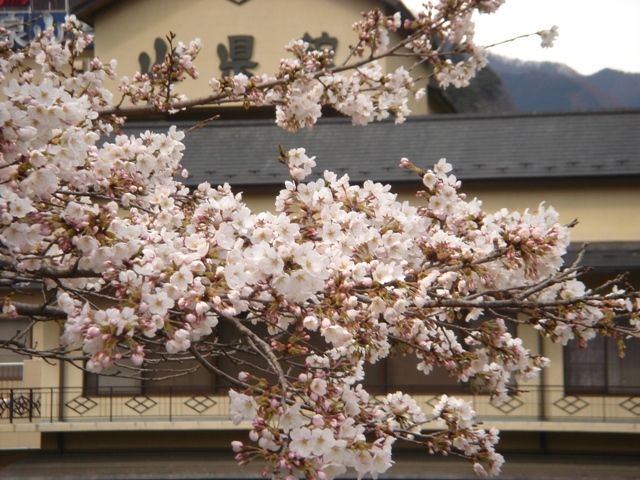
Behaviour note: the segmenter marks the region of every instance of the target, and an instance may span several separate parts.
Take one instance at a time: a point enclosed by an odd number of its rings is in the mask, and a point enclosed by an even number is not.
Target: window
[[[30,346],[30,340],[31,336],[28,330],[30,324],[29,320],[22,318],[18,318],[16,319],[4,319],[0,324],[0,339],[7,340],[14,340]],[[0,349],[0,363],[7,363],[22,362],[26,357],[3,348],[4,349]]]
[[[640,385],[640,340],[636,339],[627,340],[624,359],[619,357],[616,341],[610,338],[597,337],[589,341],[586,349],[580,349],[577,340],[570,341],[564,350],[564,369],[565,391],[579,393],[599,393],[624,395],[638,392]]]
[[[28,357],[15,353],[10,350],[2,348],[0,351],[0,388],[14,388],[22,386],[23,376],[23,360]],[[17,319],[4,319],[0,324],[0,339],[6,340],[13,339],[30,346],[31,344],[28,320],[19,318]]]
[[[598,336],[588,341],[586,349],[580,349],[578,342],[574,340],[570,341],[564,349],[564,377],[565,391],[569,393],[584,393],[622,395],[637,395],[640,389],[640,340],[635,338],[625,340],[626,347],[624,359],[619,357],[615,339]],[[590,244],[584,264],[595,267],[593,271],[581,278],[589,288],[594,288],[621,273],[629,272],[626,280],[637,288],[640,284],[640,248],[637,243],[605,244]]]
[[[197,365],[194,360],[177,364],[173,362],[160,362],[148,371],[141,372],[141,378],[126,378],[129,373],[125,367],[114,365],[100,374],[85,373],[85,391],[90,394],[107,395],[121,395],[156,394],[209,391],[216,385],[215,376],[202,367],[188,374],[179,374],[186,369]],[[127,361],[119,361],[120,365],[126,365]],[[131,370],[131,374],[136,374],[135,370]]]
[[[470,382],[460,382],[456,377],[449,375],[445,367],[436,367],[427,375],[417,369],[418,361],[414,353],[404,356],[400,355],[382,360],[375,364],[365,366],[365,387],[371,393],[388,393],[400,390],[407,393],[422,393],[445,394],[471,392]],[[508,332],[516,337],[517,325],[511,322],[505,322]],[[480,321],[488,320],[486,316],[469,324],[462,319],[455,321],[460,325],[476,326]],[[464,335],[458,331],[458,341],[464,345]],[[512,378],[508,384],[515,387],[515,382]]]

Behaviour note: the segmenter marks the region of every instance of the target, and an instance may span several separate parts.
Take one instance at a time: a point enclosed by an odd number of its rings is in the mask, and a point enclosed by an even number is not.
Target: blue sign
[[[45,29],[55,25],[55,36],[61,41],[63,34],[61,25],[65,20],[65,12],[15,12],[0,12],[0,27],[7,31],[10,48],[22,48],[31,40],[41,33]]]

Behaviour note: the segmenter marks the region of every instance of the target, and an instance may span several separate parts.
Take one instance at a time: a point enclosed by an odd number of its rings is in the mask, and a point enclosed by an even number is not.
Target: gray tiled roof
[[[582,259],[581,265],[595,268],[599,270],[620,271],[632,271],[636,272],[640,270],[640,242],[593,242],[588,244],[584,255]],[[564,258],[566,265],[570,265],[575,261],[583,245],[576,243],[570,245],[567,253]]]
[[[277,162],[279,144],[286,148],[305,147],[308,155],[315,155],[319,173],[328,169],[340,174],[348,172],[353,183],[368,179],[395,183],[416,180],[412,174],[398,168],[400,158],[407,157],[423,169],[445,156],[454,167],[454,172],[462,181],[479,180],[553,179],[573,178],[625,177],[640,175],[640,110],[617,110],[611,111],[480,116],[476,115],[435,115],[409,118],[405,124],[395,125],[391,122],[374,123],[364,127],[351,126],[350,120],[341,118],[324,118],[310,131],[291,133],[281,130],[270,120],[215,121],[189,134],[185,140],[186,147],[183,165],[190,171],[189,185],[207,181],[217,184],[227,182],[235,186],[256,186],[279,185],[288,178],[286,169]],[[129,124],[124,132],[131,134],[146,130],[166,131],[168,122],[139,122]],[[177,122],[179,128],[189,128],[194,122]]]

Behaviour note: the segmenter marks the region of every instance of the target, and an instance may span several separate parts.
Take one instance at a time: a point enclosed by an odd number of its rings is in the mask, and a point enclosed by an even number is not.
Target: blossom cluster
[[[445,396],[432,413],[424,412],[411,396],[398,392],[379,397],[364,388],[365,366],[396,355],[411,356],[425,376],[437,368],[502,402],[509,396],[512,383],[533,377],[549,360],[531,353],[507,328],[507,322],[519,323],[523,312],[542,334],[562,343],[575,336],[584,341],[599,332],[616,337],[638,333],[640,305],[632,292],[614,289],[605,294],[593,294],[579,281],[577,268],[561,269],[569,241],[568,228],[559,224],[555,209],[542,205],[534,212],[485,212],[477,199],[468,200],[445,158],[426,171],[403,158],[399,166],[415,173],[421,189],[416,203],[400,202],[389,186],[368,181],[358,186],[328,170],[316,181],[307,181],[318,161],[301,148],[281,152],[280,160],[292,176],[276,198],[273,212],[252,212],[228,185],[201,184],[192,191],[180,182],[185,134],[175,128],[128,137],[117,132],[127,111],[103,85],[114,74],[115,64],[93,60],[85,73],[62,69],[91,42],[70,17],[61,43],[47,29],[23,52],[0,45],[0,74],[5,100],[0,103],[0,280],[17,292],[26,285],[41,288],[42,305],[22,305],[9,294],[3,295],[3,316],[29,315],[34,321],[63,320],[62,348],[47,354],[72,361],[63,354],[81,350],[85,369],[98,373],[123,360],[135,367],[150,368],[150,359],[194,359],[230,383],[230,420],[251,425],[251,445],[233,443],[240,463],[262,456],[276,473],[330,479],[350,469],[376,477],[392,465],[391,447],[397,439],[421,443],[431,452],[458,452],[470,460],[477,475],[497,474],[503,459],[494,449],[499,434],[477,427],[470,404]],[[331,52],[308,52],[304,42],[292,42],[277,74],[271,78],[238,76],[210,81],[213,93],[204,103],[276,104],[278,124],[290,130],[312,125],[328,104],[362,124],[393,114],[400,122],[407,113],[407,95],[420,94],[406,69],[384,74],[375,60],[389,51],[389,34],[401,28],[401,18],[372,12],[354,26],[360,41],[352,53],[357,59],[349,76],[345,67],[331,67]],[[491,12],[501,2],[443,2],[404,26],[418,31],[400,45],[447,71],[430,42],[471,45],[470,8]],[[120,80],[123,98],[156,111],[170,111],[189,106],[174,90],[175,82],[198,75],[192,63],[201,45],[197,42],[178,44],[151,75]],[[215,357],[232,358],[247,371],[236,378],[216,367]],[[449,73],[440,81],[464,84],[469,73]],[[428,421],[444,430],[436,434],[423,433]],[[629,318],[632,328],[618,329],[615,319]],[[24,353],[38,355],[37,350],[7,342]]]
[[[175,92],[175,85],[187,77],[198,78],[192,62],[202,46],[198,40],[186,47],[180,44],[167,55],[164,63],[155,66],[152,75],[138,75],[131,81],[123,79],[119,90],[135,104],[145,102],[155,110],[172,111],[203,103],[214,104],[239,102],[246,106],[276,105],[276,124],[290,131],[312,127],[320,116],[323,107],[330,107],[352,118],[353,124],[362,125],[393,116],[397,124],[403,122],[409,113],[409,99],[422,99],[425,94],[410,72],[420,64],[428,65],[441,87],[464,87],[487,62],[487,50],[474,42],[473,12],[484,14],[495,12],[504,0],[466,0],[457,2],[427,3],[414,19],[402,20],[399,13],[388,16],[378,10],[363,13],[363,19],[352,25],[358,39],[344,65],[334,66],[334,51],[313,51],[304,40],[293,40],[285,47],[291,57],[281,60],[278,72],[274,76],[258,75],[250,77],[241,73],[234,76],[210,80],[211,95],[200,99],[187,100]],[[384,73],[379,60],[389,57],[408,57],[415,59],[412,66],[397,68],[394,72]],[[400,35],[400,29],[410,32],[405,38]],[[393,38],[401,38],[394,45]]]
[[[558,35],[558,26],[554,25],[551,29],[538,32],[538,34],[541,38],[541,48],[548,48],[552,47]]]
[[[158,111],[164,111],[175,112],[173,104],[188,99],[175,89],[178,84],[188,78],[195,80],[199,77],[194,61],[202,48],[202,42],[198,39],[194,39],[187,45],[180,41],[174,47],[175,34],[171,33],[167,38],[169,45],[169,52],[162,61],[153,66],[150,73],[136,73],[132,79],[121,77],[118,90],[123,94],[123,99],[128,99],[133,105],[148,104]]]

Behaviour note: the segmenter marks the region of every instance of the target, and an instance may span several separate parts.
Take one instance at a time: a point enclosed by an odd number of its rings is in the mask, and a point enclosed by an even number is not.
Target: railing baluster
[[[10,423],[12,424],[13,422],[14,401],[14,400],[14,388],[10,389],[9,408]]]
[[[64,392],[64,387],[58,387],[57,395],[54,397],[54,389],[55,388],[51,387],[51,415],[53,419],[54,403],[54,398],[58,398],[57,399],[57,415],[58,421],[64,421],[66,417],[65,409]]]

